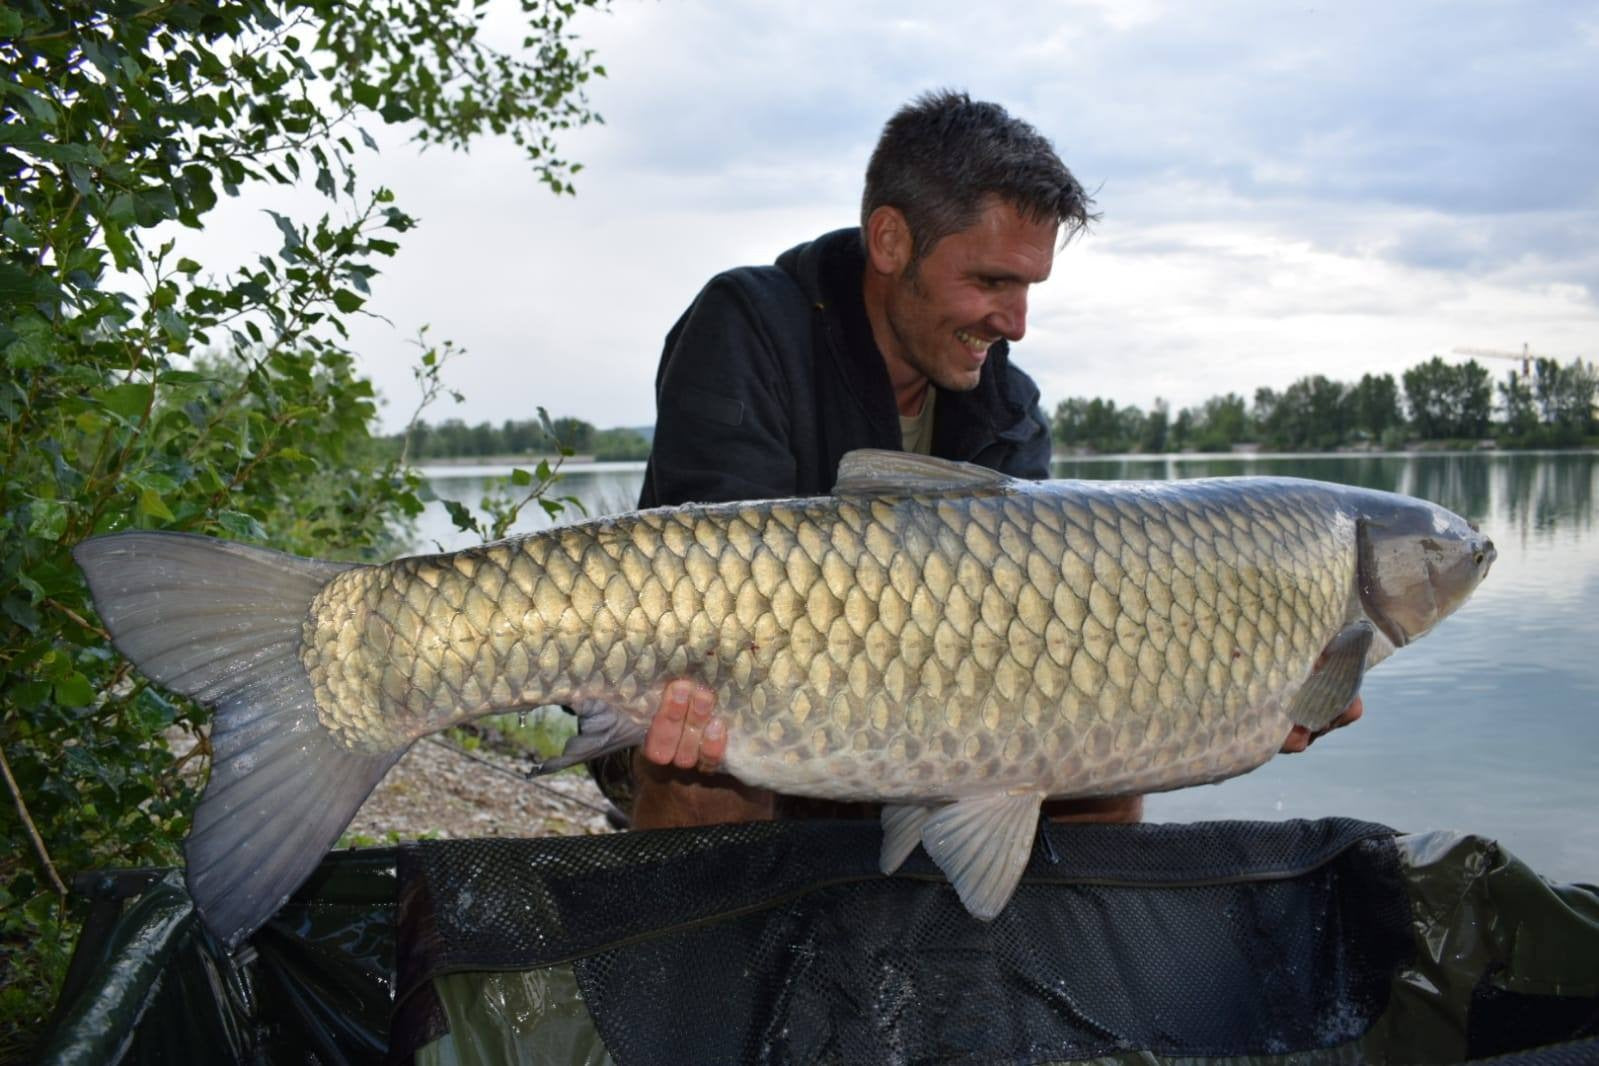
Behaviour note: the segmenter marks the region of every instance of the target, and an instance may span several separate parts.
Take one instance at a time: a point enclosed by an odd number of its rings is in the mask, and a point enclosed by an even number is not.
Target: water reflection
[[[1154,480],[1230,476],[1297,476],[1402,493],[1428,499],[1473,520],[1490,522],[1507,536],[1518,534],[1523,539],[1534,531],[1550,532],[1558,527],[1591,528],[1595,515],[1596,484],[1599,480],[1599,452],[1572,453],[1431,453],[1427,454],[1124,456],[1057,459],[1052,465],[1053,477],[1090,480]]]

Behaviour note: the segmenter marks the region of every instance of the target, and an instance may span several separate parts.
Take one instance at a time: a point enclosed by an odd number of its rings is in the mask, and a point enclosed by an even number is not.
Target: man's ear
[[[868,265],[876,272],[898,278],[910,262],[914,251],[912,237],[905,217],[899,209],[885,205],[875,209],[868,218],[865,229],[865,240]]]

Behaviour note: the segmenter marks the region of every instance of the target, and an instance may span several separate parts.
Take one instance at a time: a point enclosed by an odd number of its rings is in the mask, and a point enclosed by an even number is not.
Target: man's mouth
[[[956,329],[954,333],[957,339],[975,356],[984,356],[997,338],[983,339],[963,329]]]

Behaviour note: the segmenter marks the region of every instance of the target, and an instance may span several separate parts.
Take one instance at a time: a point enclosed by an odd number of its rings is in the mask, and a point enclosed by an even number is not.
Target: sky
[[[1599,3],[1392,0],[1297,3],[1076,0],[1072,2],[720,4],[689,0],[615,0],[608,12],[579,15],[574,27],[609,75],[591,84],[590,101],[606,123],[566,134],[562,153],[584,164],[575,197],[553,197],[511,143],[483,141],[468,154],[419,150],[397,130],[377,131],[383,151],[358,161],[362,180],[387,185],[420,223],[374,283],[371,318],[354,329],[353,346],[385,399],[384,428],[400,429],[415,406],[416,329],[467,349],[445,372],[464,403],[440,402],[425,417],[498,421],[533,417],[536,406],[606,427],[654,422],[653,379],[664,334],[710,276],[733,265],[769,262],[788,247],[857,220],[862,171],[884,120],[917,93],[948,86],[1001,104],[1039,129],[1096,199],[1103,218],[1090,234],[1057,252],[1053,276],[1031,292],[1028,333],[1012,355],[1040,384],[1046,409],[1069,396],[1103,396],[1147,408],[1157,396],[1178,407],[1319,373],[1347,382],[1468,347],[1599,358]],[[286,194],[270,191],[230,203],[206,227],[213,255],[277,245],[264,211]],[[515,38],[515,4],[492,0],[491,31]],[[1485,359],[1497,377],[1514,364]]]

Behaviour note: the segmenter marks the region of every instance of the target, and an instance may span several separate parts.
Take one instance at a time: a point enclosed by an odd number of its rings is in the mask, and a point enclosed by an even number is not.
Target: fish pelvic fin
[[[1287,712],[1292,721],[1315,732],[1325,728],[1346,709],[1360,691],[1370,649],[1377,632],[1371,621],[1360,620],[1345,627],[1327,644],[1318,661],[1318,665],[1292,699]]]
[[[1043,793],[1030,790],[968,797],[938,809],[924,823],[921,841],[931,857],[952,883],[962,903],[976,917],[987,922],[997,916],[1011,898],[1027,864],[1036,838]]]
[[[886,875],[894,873],[910,855],[920,843],[923,829],[936,808],[914,805],[889,805],[882,807],[881,820],[884,837],[880,854],[879,870]]]
[[[405,750],[362,752],[343,747],[318,719],[312,686],[299,657],[302,633],[312,600],[328,580],[351,566],[301,558],[259,548],[184,533],[138,532],[91,538],[73,550],[116,647],[153,681],[213,706],[211,772],[185,845],[188,890],[207,929],[230,950],[269,919],[320,862],[375,785]]]

